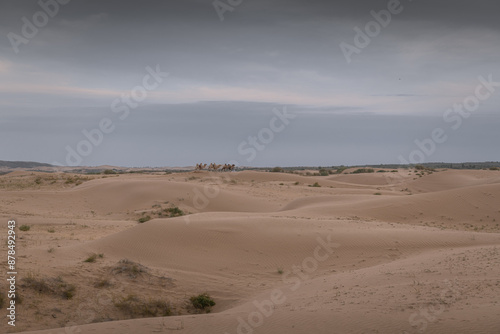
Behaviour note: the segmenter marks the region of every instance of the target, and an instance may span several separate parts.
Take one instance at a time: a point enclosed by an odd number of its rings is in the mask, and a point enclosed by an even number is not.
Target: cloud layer
[[[481,76],[500,81],[500,24],[496,15],[500,7],[496,1],[360,1],[353,2],[291,1],[232,1],[232,10],[224,11],[222,22],[212,1],[142,1],[138,3],[118,1],[70,1],[64,5],[50,1],[41,1],[55,12],[31,39],[22,35],[26,20],[33,23],[43,9],[37,1],[9,2],[3,5],[0,17],[0,96],[2,160],[64,161],[65,147],[77,144],[82,138],[82,130],[94,127],[104,117],[114,118],[112,102],[142,84],[148,66],[158,66],[170,75],[122,122],[115,119],[116,129],[81,163],[88,164],[152,165],[184,165],[206,160],[242,160],[242,164],[259,165],[295,164],[306,165],[393,162],[413,149],[415,139],[427,137],[433,129],[442,125],[445,111],[474,93]],[[426,159],[430,161],[499,160],[498,153],[489,143],[498,142],[499,134],[489,129],[498,119],[500,94],[496,93],[482,102],[460,129],[452,131],[447,141]],[[237,149],[239,144],[263,128],[276,107],[286,106],[300,115],[282,132],[278,133],[254,161],[247,162]],[[399,10],[362,49],[356,43],[356,27],[365,32],[366,23],[376,21],[371,12],[381,13],[395,5]],[[342,42],[359,48],[348,64],[340,46]],[[17,54],[12,46],[13,33],[29,41],[19,44]]]

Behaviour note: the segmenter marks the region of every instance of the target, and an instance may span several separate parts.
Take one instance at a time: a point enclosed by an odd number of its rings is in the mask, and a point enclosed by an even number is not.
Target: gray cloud
[[[293,164],[328,164],[328,159],[340,163],[393,161],[411,147],[415,139],[425,137],[442,118],[444,111],[474,92],[479,76],[492,74],[500,82],[500,25],[497,15],[500,5],[494,1],[459,1],[401,0],[404,10],[348,64],[339,46],[340,42],[353,43],[355,26],[362,27],[373,18],[369,11],[387,9],[387,1],[328,2],[324,1],[243,1],[220,21],[211,1],[73,1],[59,8],[59,12],[28,44],[19,46],[20,52],[15,54],[6,35],[11,32],[20,34],[23,16],[29,19],[41,8],[36,1],[2,1],[0,16],[0,107],[3,142],[1,159],[38,160],[48,162],[62,159],[64,146],[78,143],[83,128],[90,127],[109,114],[112,101],[142,82],[146,67],[158,64],[171,74],[126,121],[117,124],[117,129],[85,162],[89,164],[113,163],[127,165],[193,164],[205,156],[216,156],[220,159],[236,159],[233,152],[241,141],[264,126],[274,106],[287,105],[299,115],[298,119],[251,163],[260,165],[279,164],[278,158]],[[480,160],[498,160],[497,152],[487,143],[499,138],[490,128],[500,105],[499,93],[482,103],[480,109],[458,129],[433,159],[462,161],[468,153]]]

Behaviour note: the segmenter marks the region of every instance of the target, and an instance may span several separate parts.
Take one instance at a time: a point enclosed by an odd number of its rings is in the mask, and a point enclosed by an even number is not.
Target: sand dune
[[[411,172],[336,175],[324,177],[262,172],[215,173],[201,172],[160,175],[124,175],[88,180],[76,186],[58,184],[0,191],[1,214],[5,219],[14,211],[17,221],[33,226],[28,232],[20,233],[20,276],[59,277],[76,286],[75,298],[66,300],[20,288],[24,300],[19,312],[17,331],[40,333],[153,333],[157,332],[202,333],[496,333],[500,327],[499,278],[500,173],[492,171],[453,171],[449,170],[417,177]],[[168,317],[132,319],[115,307],[116,300],[137,292],[147,300],[160,297],[171,302],[175,315]],[[196,314],[188,306],[189,296],[207,291],[217,303],[210,314]],[[116,273],[123,258],[141,268],[133,277]],[[190,214],[173,218],[160,217],[156,212],[175,205]],[[92,253],[103,254],[92,263],[82,261]],[[103,280],[110,282],[107,288],[97,288],[94,283]],[[139,224],[137,218],[152,215],[152,220]],[[310,187],[317,181],[322,187]]]

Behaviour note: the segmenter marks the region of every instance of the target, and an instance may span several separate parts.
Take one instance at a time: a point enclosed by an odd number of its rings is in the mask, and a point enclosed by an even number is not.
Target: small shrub
[[[316,182],[312,185],[309,186],[311,187],[321,187],[321,185],[317,182]]]
[[[175,217],[182,216],[185,214],[182,210],[175,206],[174,207],[168,208],[163,210],[163,212],[167,214],[167,216],[171,217]]]
[[[374,169],[370,168],[359,168],[352,172],[353,174],[366,173],[374,173]]]
[[[141,299],[134,295],[130,295],[114,303],[115,307],[132,317],[147,317],[166,316],[170,316],[172,313],[171,309],[170,304],[162,300],[153,300],[145,301]]]
[[[111,169],[107,169],[103,171],[103,174],[108,175],[113,174],[117,174],[117,172]]]
[[[51,228],[47,230],[49,233],[55,233],[55,230],[52,228]]]
[[[148,214],[147,216],[142,217],[138,219],[139,224],[140,223],[144,223],[152,219],[151,218]]]
[[[65,299],[71,299],[74,295],[76,288],[74,285],[66,283],[61,277],[53,278],[41,278],[37,277],[30,273],[27,277],[22,279],[23,285],[21,286],[30,288],[40,293],[45,294],[52,295],[56,295],[60,296]]]
[[[216,304],[214,300],[210,297],[208,293],[204,293],[197,296],[191,296],[190,300],[194,308],[208,312],[210,312],[211,307],[215,305]]]
[[[271,172],[283,172],[283,168],[279,167],[275,167],[271,169]]]
[[[342,166],[336,170],[335,173],[336,174],[341,174],[348,168],[346,167]]]
[[[375,195],[383,195],[379,192],[375,193],[373,194]]]
[[[48,249],[49,254],[50,253],[52,253],[56,250],[53,248],[52,248]]]
[[[125,274],[129,276],[131,278],[135,278],[139,275],[147,272],[147,268],[146,267],[134,262],[127,259],[123,259],[118,262],[118,264],[110,271],[114,274]]]
[[[99,288],[103,288],[112,286],[112,283],[107,279],[101,279],[94,283],[94,287]]]
[[[99,254],[93,253],[91,254],[90,254],[88,258],[83,261],[85,262],[92,263],[96,262],[96,259],[99,258],[103,258],[104,256],[104,254],[102,253]]]
[[[280,273],[280,275],[284,273],[283,269],[282,268],[278,268],[277,271],[279,275]]]
[[[299,185],[299,181],[297,181],[293,184],[295,185]]]
[[[319,170],[319,175],[322,176],[327,176],[329,175],[329,171],[327,169],[323,169],[323,168]]]
[[[490,167],[489,170],[496,171],[500,170],[500,168],[498,167]]]
[[[74,285],[70,284],[65,284],[62,288],[62,294],[63,298],[68,299],[68,300],[73,298],[76,288]]]
[[[18,228],[22,231],[28,231],[30,230],[30,226],[28,225],[22,225]]]

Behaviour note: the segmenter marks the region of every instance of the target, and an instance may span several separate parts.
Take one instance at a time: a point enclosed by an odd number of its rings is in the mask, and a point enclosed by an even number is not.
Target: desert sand
[[[396,172],[333,175],[317,176],[251,171],[221,173],[203,171],[167,174],[71,175],[19,171],[0,176],[0,198],[1,234],[7,236],[7,220],[14,218],[18,226],[30,225],[29,231],[17,230],[17,288],[22,301],[17,306],[16,327],[8,326],[3,307],[0,331],[8,333],[85,333],[108,334],[151,333],[498,333],[500,329],[500,172],[487,170],[441,170],[417,176],[417,171],[400,169]],[[173,314],[165,317],[135,317],[118,308],[116,303],[132,295],[144,301],[160,299],[169,303]],[[207,292],[216,302],[210,313],[196,312],[189,304],[189,297]],[[176,206],[186,214],[178,217],[158,216],[159,211]],[[47,282],[54,289],[47,292],[29,285],[29,279]],[[71,298],[61,298],[60,290],[73,286]],[[8,286],[2,278],[0,292],[4,295]],[[148,216],[152,219],[141,224],[138,219]],[[3,255],[7,252],[6,243],[2,243]],[[5,255],[2,261],[4,269],[7,264]],[[93,255],[92,262],[84,262]]]

